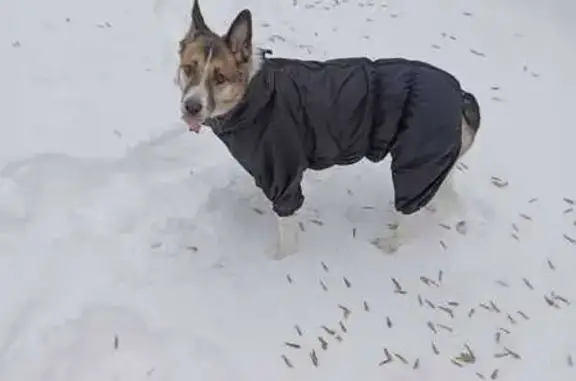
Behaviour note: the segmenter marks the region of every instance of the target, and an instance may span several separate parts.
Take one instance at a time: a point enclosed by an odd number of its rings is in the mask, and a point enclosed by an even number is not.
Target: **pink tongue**
[[[194,132],[199,133],[201,127],[201,123],[197,120],[192,118],[186,117],[184,115],[183,119],[186,123],[188,126],[189,130]]]

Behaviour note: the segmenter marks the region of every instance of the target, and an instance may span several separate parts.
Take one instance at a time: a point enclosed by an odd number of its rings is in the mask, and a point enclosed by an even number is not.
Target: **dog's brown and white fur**
[[[242,10],[232,22],[226,34],[218,35],[208,28],[199,7],[198,0],[194,0],[190,28],[180,43],[179,55],[180,59],[176,80],[182,91],[181,102],[182,117],[193,131],[198,131],[206,119],[225,114],[242,100],[251,79],[259,70],[262,62],[261,53],[252,46],[252,23],[250,10]],[[278,219],[278,239],[271,255],[277,260],[298,251],[298,237],[300,230],[297,215]],[[402,220],[407,217],[396,212],[396,229],[386,238],[377,240],[380,248],[387,252],[394,252],[408,239]],[[476,133],[462,118],[462,147],[460,153],[460,158],[472,147]],[[440,192],[444,193],[451,192],[451,174],[443,185]]]

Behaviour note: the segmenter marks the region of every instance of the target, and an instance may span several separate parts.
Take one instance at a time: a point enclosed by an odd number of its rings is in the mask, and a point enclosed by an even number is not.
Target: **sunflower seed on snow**
[[[318,359],[315,350],[312,350],[310,353],[310,358],[314,366],[317,367],[318,365]]]
[[[384,352],[386,356],[386,358],[378,364],[380,365],[378,366],[382,366],[387,364],[393,361],[393,359],[390,353],[387,348],[384,348]]]
[[[294,327],[296,331],[299,336],[303,336],[303,334],[301,328],[297,325],[294,326]]]
[[[397,353],[394,353],[394,356],[405,364],[408,364],[408,361],[401,355]]]
[[[363,307],[364,311],[369,312],[370,310],[368,303],[365,300],[363,303]]]
[[[351,313],[351,310],[346,307],[342,305],[338,305],[338,306],[343,312],[343,317],[345,321],[350,315]]]
[[[329,335],[332,336],[333,336],[337,333],[335,331],[325,326],[320,327]]]
[[[283,355],[281,356],[283,360],[287,367],[292,368],[294,368],[293,364],[291,362],[287,357],[286,355]]]
[[[456,224],[455,229],[458,233],[462,235],[466,235],[468,231],[466,222],[462,220],[463,221],[460,221]]]
[[[343,279],[344,283],[347,288],[351,288],[351,284],[349,280],[345,277],[343,277]]]

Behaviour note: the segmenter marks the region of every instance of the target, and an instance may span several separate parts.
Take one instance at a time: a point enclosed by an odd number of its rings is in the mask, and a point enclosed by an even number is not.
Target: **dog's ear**
[[[189,30],[186,37],[192,38],[196,36],[199,32],[210,31],[206,24],[202,15],[199,4],[199,0],[194,0],[193,7],[191,13],[191,22]]]
[[[252,54],[252,19],[251,12],[247,9],[243,9],[236,17],[232,23],[225,37],[225,40],[228,46],[239,62],[246,62]]]

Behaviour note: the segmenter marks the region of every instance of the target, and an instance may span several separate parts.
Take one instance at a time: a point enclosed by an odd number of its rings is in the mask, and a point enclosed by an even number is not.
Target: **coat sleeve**
[[[278,216],[283,217],[292,215],[301,207],[304,201],[301,185],[303,174],[308,166],[308,161],[304,151],[303,143],[300,139],[296,128],[290,124],[284,124],[280,122],[274,122],[265,131],[256,153],[259,163],[257,173],[253,174],[257,186],[261,188],[268,199],[272,202],[274,211]]]

